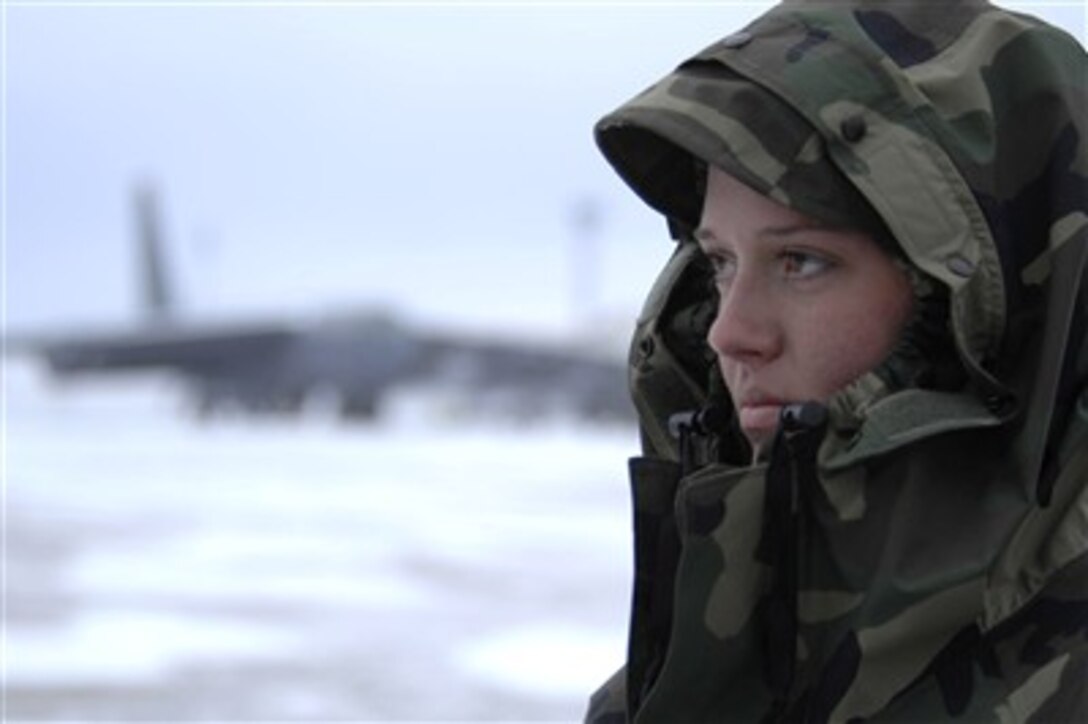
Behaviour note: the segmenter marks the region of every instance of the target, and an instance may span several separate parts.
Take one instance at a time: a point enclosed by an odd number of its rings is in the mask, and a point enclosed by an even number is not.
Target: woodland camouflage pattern
[[[642,426],[643,456],[631,461],[635,533],[635,583],[627,665],[591,698],[587,722],[838,721],[925,722],[952,719],[1007,722],[1088,722],[1088,108],[1088,62],[1081,45],[1058,29],[976,0],[907,2],[787,2],[702,52],[598,123],[595,136],[605,156],[637,194],[667,217],[678,248],[647,299],[631,349],[631,383]],[[702,163],[717,164],[766,194],[820,219],[863,227],[895,246],[944,301],[938,322],[960,375],[952,382],[895,372],[936,365],[926,345],[906,338],[886,363],[821,406],[806,406],[782,426],[769,460],[752,466],[705,338],[716,304],[701,254],[689,235],[700,214]]]

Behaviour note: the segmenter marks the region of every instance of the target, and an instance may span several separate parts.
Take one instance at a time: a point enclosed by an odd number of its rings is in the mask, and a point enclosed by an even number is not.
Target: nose
[[[743,279],[739,275],[728,289],[721,292],[717,315],[707,334],[707,342],[720,359],[730,359],[752,367],[758,367],[773,359],[782,352],[783,337],[773,300],[767,294],[761,293],[751,279]]]

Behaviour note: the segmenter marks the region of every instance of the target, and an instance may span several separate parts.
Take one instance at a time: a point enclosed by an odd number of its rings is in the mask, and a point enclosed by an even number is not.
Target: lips
[[[777,429],[781,410],[784,403],[777,399],[766,396],[758,396],[750,395],[747,399],[743,400],[738,407],[738,420],[741,428],[750,439],[759,440],[769,439]]]
[[[782,404],[756,404],[754,405],[745,405],[740,408],[738,414],[740,425],[747,432],[774,432],[777,427]]]

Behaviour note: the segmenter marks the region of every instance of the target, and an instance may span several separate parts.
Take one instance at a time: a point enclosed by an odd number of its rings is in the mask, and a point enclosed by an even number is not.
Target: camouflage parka
[[[851,721],[926,722],[939,720],[1061,722],[1088,721],[1088,63],[1082,46],[1058,29],[978,0],[783,2],[741,31],[714,43],[598,123],[595,139],[609,162],[642,199],[666,216],[678,244],[645,303],[630,351],[630,381],[641,424],[643,454],[630,462],[635,527],[635,575],[627,664],[590,700],[587,722]],[[717,164],[753,188],[816,218],[868,228],[893,247],[917,280],[915,317],[886,361],[823,403],[785,409],[769,458],[753,464],[705,337],[717,306],[703,256],[690,236],[702,206],[701,177],[706,164]]]

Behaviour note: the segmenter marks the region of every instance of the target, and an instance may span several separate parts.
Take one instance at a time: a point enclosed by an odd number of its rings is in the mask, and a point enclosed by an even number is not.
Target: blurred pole
[[[603,264],[600,234],[602,219],[601,207],[597,200],[588,196],[577,199],[570,207],[569,221],[572,232],[570,262],[571,295],[570,300],[572,329],[576,334],[590,333],[599,311],[600,293],[603,283]]]

